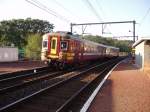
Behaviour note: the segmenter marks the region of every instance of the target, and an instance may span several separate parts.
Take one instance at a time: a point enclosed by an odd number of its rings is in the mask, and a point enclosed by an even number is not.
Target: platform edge
[[[115,68],[121,63],[125,60],[125,59],[121,61],[112,68],[110,72],[109,70],[109,72],[104,78],[102,81],[101,83],[100,81],[100,83],[97,88],[96,88],[92,94],[88,99],[80,110],[80,112],[86,112],[89,108],[92,102],[98,93],[100,89],[106,80],[110,75]]]

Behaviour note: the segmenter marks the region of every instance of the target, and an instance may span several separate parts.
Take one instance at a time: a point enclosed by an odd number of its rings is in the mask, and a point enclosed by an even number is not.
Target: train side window
[[[65,41],[61,41],[61,50],[67,50],[68,46],[68,43]]]
[[[49,43],[47,41],[43,41],[43,47],[47,47],[47,43]]]

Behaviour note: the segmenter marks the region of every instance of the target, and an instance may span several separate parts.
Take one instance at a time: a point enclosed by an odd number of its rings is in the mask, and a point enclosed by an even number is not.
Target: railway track
[[[11,84],[9,83],[14,81],[14,79],[12,79],[13,81],[8,82],[7,86],[1,89],[0,90],[0,107],[1,107],[8,104],[18,100],[39,90],[44,87],[46,87],[48,83],[47,80],[53,80],[54,83],[54,80],[58,80],[55,78],[61,75],[70,71],[72,70],[67,70],[69,71],[58,71],[46,73],[41,71],[37,72],[38,74],[38,75],[32,74],[35,76],[28,76],[27,74],[27,77],[25,76],[22,77],[24,78],[20,80],[16,79],[19,81],[13,83],[13,85],[9,85]],[[39,73],[40,73],[42,74],[39,75]],[[25,79],[26,77],[27,79]]]
[[[3,79],[1,76],[0,85],[0,94],[2,94],[6,92],[12,91],[17,88],[19,89],[19,87],[23,87],[22,86],[27,84],[27,82],[31,82],[33,79],[33,81],[41,77],[43,77],[43,75],[46,75],[48,73],[52,73],[52,69],[50,69],[47,67],[43,67],[36,69],[28,70],[17,72],[16,71],[16,75],[14,71],[11,76],[11,73],[7,74],[6,73],[6,77],[3,76]],[[19,74],[20,72],[20,76]],[[9,76],[11,77],[8,77]]]
[[[50,70],[49,67],[38,67],[40,68],[35,68],[27,70],[18,71],[16,72],[12,72],[0,74],[0,81],[5,80],[9,80],[21,77],[22,76],[29,75],[30,74],[34,74],[36,72],[42,71],[46,70],[44,71],[48,70],[46,71]]]
[[[2,80],[0,84],[4,86],[2,83],[6,83],[5,87],[1,89],[0,90],[0,107],[2,107],[16,101],[41,89],[47,86],[48,84],[56,82],[58,79],[61,80],[60,75],[67,73],[65,76],[67,79],[69,73],[66,72],[70,72],[72,74],[74,73],[69,71],[81,68],[83,68],[86,66],[82,66],[78,68],[73,68],[67,71],[60,71],[52,72],[45,74],[46,73],[44,72],[49,72],[44,70],[34,73],[33,76],[30,74],[20,75],[19,78],[13,77]],[[13,81],[13,85],[11,84]],[[47,81],[48,79],[49,81],[49,82]],[[8,83],[6,82],[9,81]],[[78,72],[77,70],[76,72]],[[44,74],[42,74],[43,72]]]
[[[46,77],[49,76],[47,77],[52,76],[49,74],[55,75],[53,74],[58,74],[59,72],[58,72],[52,73],[56,70],[55,69],[53,70],[48,67],[40,67],[42,68],[37,68],[29,70],[20,71],[16,72],[8,73],[0,75],[0,94],[1,92],[1,91],[6,90],[7,90],[13,87],[18,86],[22,83],[28,82],[34,80]],[[85,66],[88,66],[86,65],[78,67],[75,68],[72,68],[67,71],[69,71],[77,69],[82,68]],[[60,73],[64,73],[62,72],[60,72]],[[46,74],[49,73],[48,75]]]
[[[44,111],[65,111],[63,112],[69,111],[65,109],[69,109],[70,106],[74,100],[75,99],[79,99],[74,97],[81,96],[79,95],[82,90],[87,90],[83,88],[89,87],[87,86],[94,81],[92,80],[99,76],[99,73],[103,73],[107,71],[114,65],[112,65],[109,63],[112,61],[109,61],[109,62],[98,65],[75,72],[71,72],[67,74],[53,78],[53,79],[41,81],[42,82],[35,85],[30,85],[30,87],[26,89],[23,90],[23,93],[26,94],[25,96],[19,99],[17,94],[20,94],[15,92],[10,94],[12,97],[14,93],[14,97],[18,98],[14,101],[13,102],[9,101],[12,98],[10,97],[9,99],[7,103],[5,103],[1,104],[0,111],[12,111],[11,109],[13,109],[13,111],[25,111],[25,112],[30,111],[35,111],[39,112]],[[5,100],[4,96],[0,96],[4,99],[2,100]],[[110,65],[109,68],[106,66]],[[117,61],[115,63],[119,61],[117,59]],[[29,93],[26,91],[30,91]],[[92,71],[94,70],[95,72]]]

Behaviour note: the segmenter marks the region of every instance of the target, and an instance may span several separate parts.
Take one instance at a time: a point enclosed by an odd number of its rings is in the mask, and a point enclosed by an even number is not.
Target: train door
[[[57,53],[57,37],[52,37],[51,42],[51,54],[52,54],[56,55]]]
[[[81,56],[80,60],[83,60],[84,48],[84,43],[81,42],[80,47],[80,52]]]
[[[74,50],[75,56],[74,61],[77,62],[78,62],[79,58],[79,44],[76,40],[74,43],[75,47],[75,52]]]

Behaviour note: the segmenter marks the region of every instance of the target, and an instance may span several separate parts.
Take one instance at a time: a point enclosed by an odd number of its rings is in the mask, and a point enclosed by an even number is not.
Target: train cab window
[[[47,43],[49,43],[47,41],[43,41],[43,47],[47,47]]]
[[[65,41],[61,41],[61,50],[67,50],[68,46],[68,43]]]

